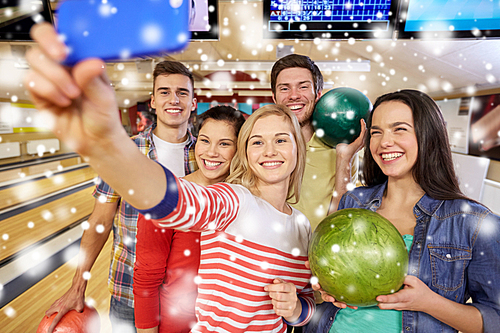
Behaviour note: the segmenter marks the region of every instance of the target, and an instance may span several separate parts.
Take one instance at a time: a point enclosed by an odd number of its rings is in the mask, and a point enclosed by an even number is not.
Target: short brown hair
[[[179,62],[166,60],[158,63],[155,67],[153,74],[153,92],[154,94],[155,84],[156,78],[161,75],[180,74],[186,76],[190,79],[192,86],[193,91],[191,92],[194,97],[194,78],[192,74],[186,66]]]
[[[323,77],[318,67],[309,57],[302,55],[295,54],[291,54],[281,58],[273,65],[271,73],[271,87],[273,95],[276,95],[276,90],[277,78],[280,72],[285,69],[299,67],[308,69],[311,73],[313,80],[316,97],[323,88]]]

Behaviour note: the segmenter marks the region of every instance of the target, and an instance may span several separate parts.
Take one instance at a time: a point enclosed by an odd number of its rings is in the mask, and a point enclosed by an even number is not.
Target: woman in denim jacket
[[[500,332],[500,229],[500,219],[484,206],[464,196],[461,192],[455,175],[444,121],[438,107],[430,97],[421,92],[413,90],[403,90],[378,97],[368,121],[368,133],[365,145],[370,150],[365,153],[363,171],[364,181],[367,187],[359,187],[344,195],[338,208],[361,208],[376,211],[392,222],[411,247],[409,251],[409,266],[403,289],[391,295],[377,296],[378,307],[356,309],[336,300],[320,289],[323,298],[326,302],[318,306],[316,314],[304,332],[417,332],[421,333],[444,332]],[[471,297],[472,303],[466,303]]]

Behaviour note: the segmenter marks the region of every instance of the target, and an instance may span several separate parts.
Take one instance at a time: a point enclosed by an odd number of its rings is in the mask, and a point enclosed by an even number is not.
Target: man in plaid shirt
[[[70,288],[62,297],[55,301],[46,314],[58,313],[51,326],[50,332],[64,314],[73,309],[83,311],[87,281],[83,273],[89,272],[106,241],[112,228],[114,236],[108,285],[111,294],[110,315],[113,331],[122,333],[136,332],[134,320],[134,303],[132,287],[138,212],[121,199],[120,195],[99,178],[99,183],[94,191],[95,203],[94,209],[88,221],[90,226],[84,233],[81,240],[79,263]],[[158,121],[142,133],[132,138],[140,150],[151,159],[155,160],[172,170],[176,176],[183,177],[197,169],[194,154],[195,139],[188,130],[188,123],[191,112],[196,109],[197,103],[194,97],[194,81],[191,73],[182,63],[171,61],[164,61],[157,64],[153,74],[153,94],[151,98],[151,105],[156,111]]]

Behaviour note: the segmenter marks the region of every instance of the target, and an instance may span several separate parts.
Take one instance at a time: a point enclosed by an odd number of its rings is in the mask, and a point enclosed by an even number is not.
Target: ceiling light
[[[265,61],[261,62],[257,61],[226,61],[222,67],[216,62],[205,61],[207,62],[203,62],[203,71],[228,71],[235,70],[244,72],[251,71],[271,71],[274,61]],[[370,60],[363,60],[361,61],[319,61],[315,62],[321,71],[358,72],[370,72]],[[198,65],[194,62],[183,62],[187,65],[193,66]]]

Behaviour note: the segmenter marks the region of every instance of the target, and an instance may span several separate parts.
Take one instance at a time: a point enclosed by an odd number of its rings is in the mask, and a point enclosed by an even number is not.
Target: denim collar
[[[367,196],[358,197],[359,200],[365,205],[376,208],[380,207],[385,190],[387,186],[387,181],[382,184],[373,186],[372,189],[371,195]],[[435,199],[431,197],[426,193],[419,200],[414,208],[414,210],[418,208],[424,213],[429,216],[432,216],[440,207],[443,204],[444,200]]]

